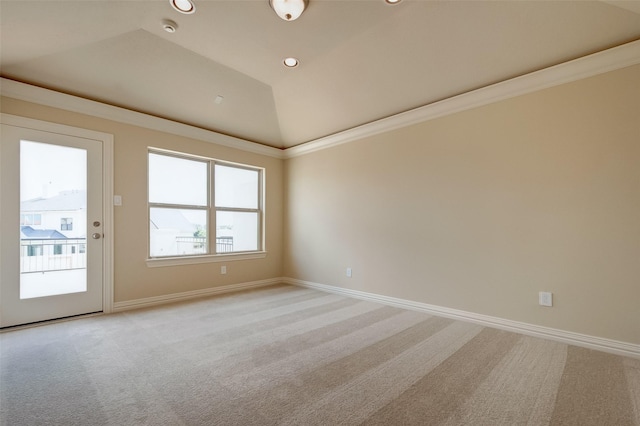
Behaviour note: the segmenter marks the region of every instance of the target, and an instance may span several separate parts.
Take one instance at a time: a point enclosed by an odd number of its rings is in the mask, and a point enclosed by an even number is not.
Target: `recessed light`
[[[299,63],[298,59],[291,57],[287,57],[289,58],[285,58],[283,62],[285,66],[291,68],[296,67],[300,64]]]
[[[195,12],[195,7],[194,3],[190,0],[169,0],[172,7],[177,11],[184,14],[191,14]]]
[[[169,33],[175,33],[177,30],[178,26],[176,22],[167,19],[162,21],[162,25],[164,30]]]

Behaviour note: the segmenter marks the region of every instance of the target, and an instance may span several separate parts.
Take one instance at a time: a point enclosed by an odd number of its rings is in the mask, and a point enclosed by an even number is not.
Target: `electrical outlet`
[[[550,292],[539,292],[539,304],[542,306],[552,307],[553,306],[552,299],[552,293]]]
[[[352,277],[352,268],[348,267],[346,270],[346,276],[350,278]]]
[[[224,264],[222,267],[221,265],[221,274],[223,274],[223,275],[227,273],[227,268]]]

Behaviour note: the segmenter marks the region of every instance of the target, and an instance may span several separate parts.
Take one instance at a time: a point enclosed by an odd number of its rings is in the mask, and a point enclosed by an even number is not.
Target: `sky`
[[[22,140],[20,147],[20,177],[21,201],[42,197],[47,198],[54,196],[63,191],[72,190],[87,190],[87,150],[76,148]]]

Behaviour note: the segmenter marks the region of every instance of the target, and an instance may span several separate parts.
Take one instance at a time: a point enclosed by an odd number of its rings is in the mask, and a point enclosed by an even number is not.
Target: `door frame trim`
[[[113,199],[113,183],[114,179],[113,158],[114,138],[112,134],[55,123],[15,115],[0,113],[0,123],[13,126],[59,134],[101,141],[103,149],[102,155],[103,169],[103,232],[104,236],[103,263],[103,313],[113,313],[114,295],[114,281],[113,260],[114,256]]]

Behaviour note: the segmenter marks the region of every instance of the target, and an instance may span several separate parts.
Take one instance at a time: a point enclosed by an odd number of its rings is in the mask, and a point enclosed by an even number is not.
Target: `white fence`
[[[82,269],[86,268],[86,238],[78,238],[74,239],[61,239],[57,240],[45,239],[25,239],[21,240],[20,251],[20,272],[25,273]]]

